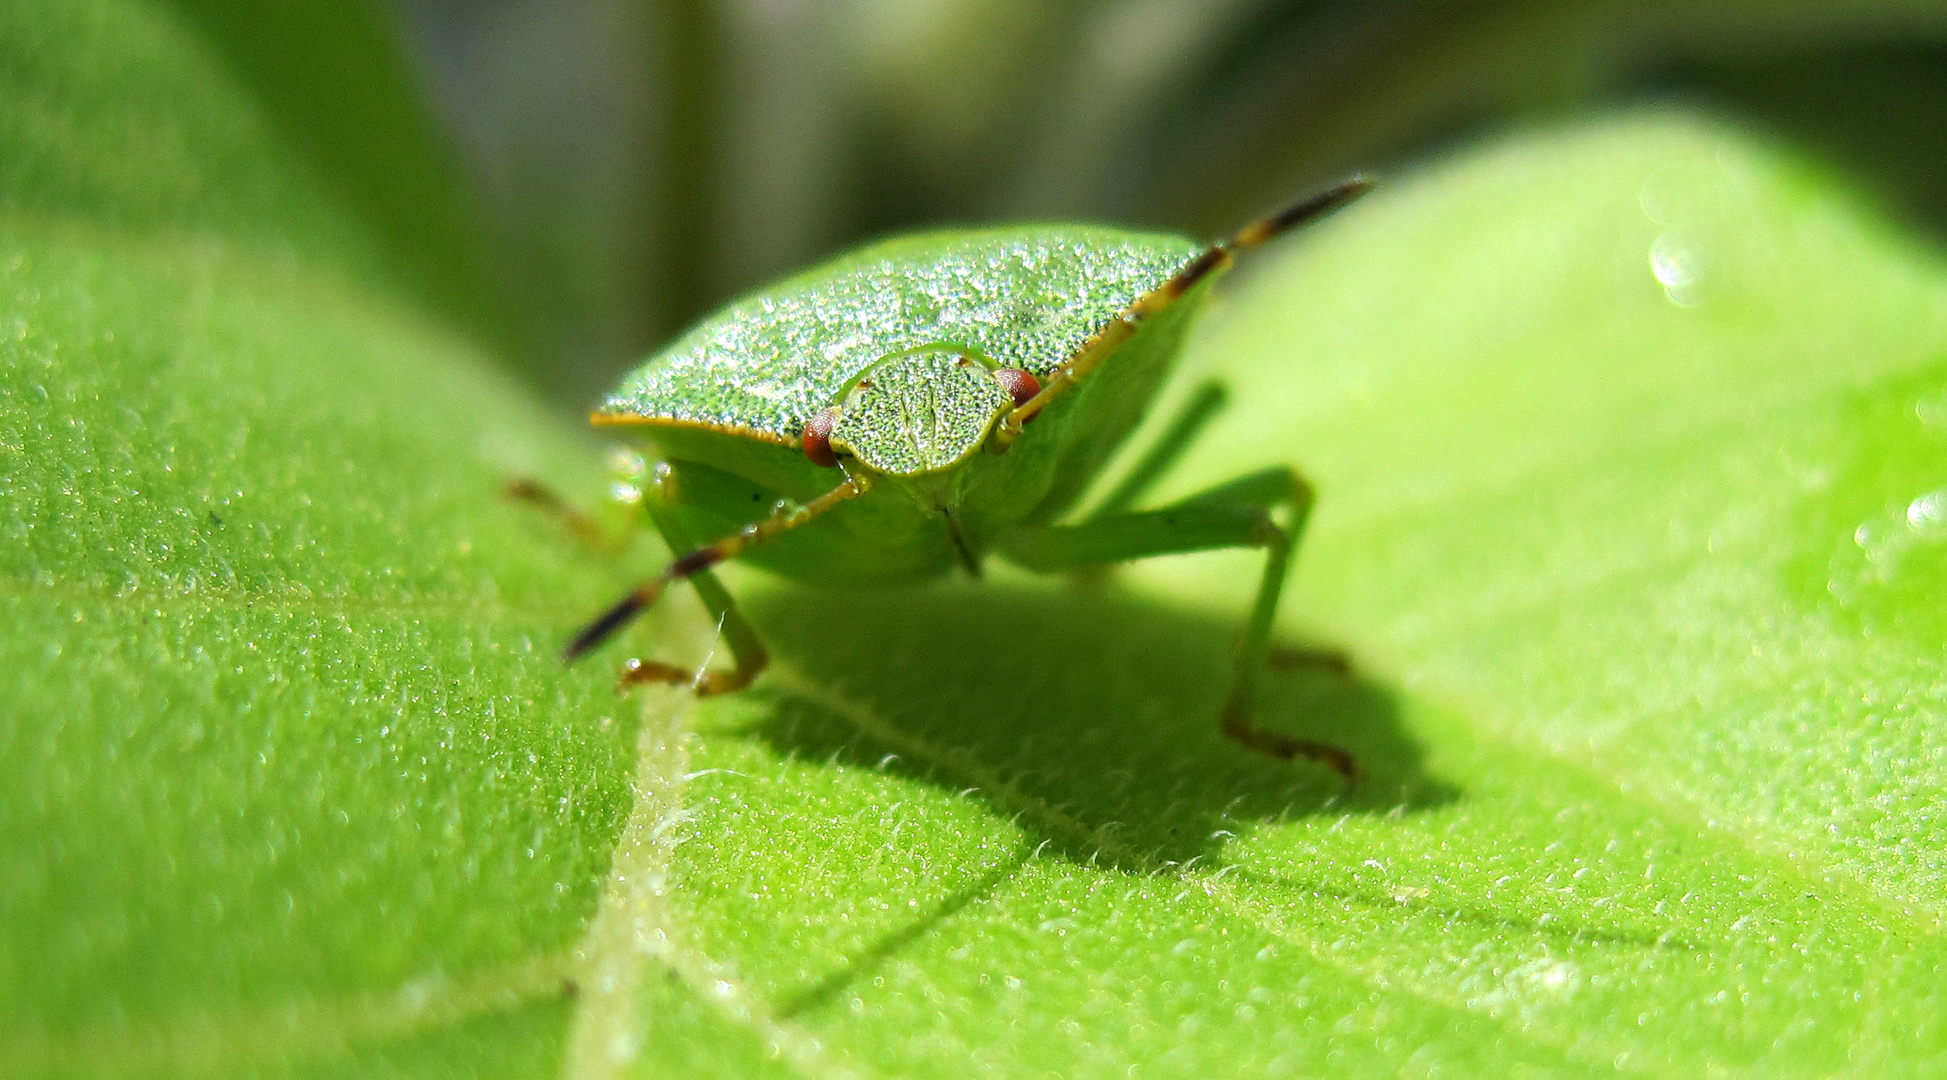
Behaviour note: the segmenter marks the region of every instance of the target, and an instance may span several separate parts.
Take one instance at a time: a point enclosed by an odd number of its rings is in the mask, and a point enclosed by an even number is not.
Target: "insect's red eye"
[[[813,415],[806,423],[802,435],[803,450],[807,458],[820,467],[837,467],[838,459],[830,444],[830,437],[838,418],[838,409],[830,408]]]
[[[1034,375],[1025,370],[1016,368],[1003,368],[994,372],[994,377],[1010,396],[1017,407],[1023,405],[1040,393],[1041,385]]]

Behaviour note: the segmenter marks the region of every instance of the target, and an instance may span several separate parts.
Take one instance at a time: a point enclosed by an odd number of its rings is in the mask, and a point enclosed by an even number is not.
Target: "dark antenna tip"
[[[583,629],[562,651],[563,662],[572,663],[611,636],[637,614],[655,600],[662,588],[659,581],[655,586],[642,588],[630,593]]]
[[[1278,213],[1248,225],[1230,242],[1236,248],[1251,248],[1269,241],[1286,232],[1321,218],[1364,195],[1374,187],[1374,181],[1363,174],[1355,174],[1346,180],[1299,202]]]

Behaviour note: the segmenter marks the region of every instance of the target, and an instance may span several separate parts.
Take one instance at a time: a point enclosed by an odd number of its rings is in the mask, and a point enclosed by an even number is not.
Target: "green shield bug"
[[[675,582],[688,579],[720,624],[734,665],[699,675],[659,662],[632,662],[623,681],[689,683],[702,695],[746,687],[767,662],[767,652],[710,567],[736,557],[793,579],[838,586],[921,581],[960,567],[975,575],[989,554],[1039,572],[1071,571],[1152,556],[1235,547],[1262,547],[1268,554],[1219,721],[1227,737],[1278,758],[1311,757],[1352,776],[1353,762],[1343,751],[1260,729],[1253,705],[1286,568],[1314,495],[1290,467],[1270,467],[1155,510],[1130,508],[1222,402],[1221,387],[1206,387],[1123,482],[1081,521],[1064,518],[1143,415],[1171,368],[1208,288],[1235,256],[1363,195],[1370,185],[1355,178],[1207,247],[1179,237],[1088,227],[1024,227],[910,236],[872,245],[726,307],[625,378],[592,415],[594,424],[627,426],[646,437],[660,462],[643,498],[649,519],[679,557],[588,625],[566,648],[571,660],[604,641]]]

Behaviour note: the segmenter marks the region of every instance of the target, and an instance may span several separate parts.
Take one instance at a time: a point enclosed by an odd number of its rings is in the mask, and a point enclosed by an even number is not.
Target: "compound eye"
[[[1002,368],[994,371],[994,377],[1010,396],[1017,407],[1024,405],[1041,392],[1041,385],[1034,375],[1025,370],[1016,368]]]
[[[829,468],[838,466],[838,459],[830,444],[830,437],[838,421],[839,410],[834,407],[819,412],[807,420],[802,435],[802,448],[807,458],[818,466]]]

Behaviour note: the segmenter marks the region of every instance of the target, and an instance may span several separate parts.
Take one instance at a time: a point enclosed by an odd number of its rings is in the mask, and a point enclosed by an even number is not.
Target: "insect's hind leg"
[[[1268,510],[1280,504],[1289,507],[1289,521],[1281,527],[1265,512],[1261,532],[1268,556],[1255,601],[1238,646],[1232,684],[1219,716],[1223,734],[1244,746],[1286,761],[1301,756],[1324,764],[1355,784],[1362,773],[1352,753],[1330,744],[1267,731],[1254,724],[1259,678],[1272,654],[1270,639],[1278,604],[1293,553],[1301,537],[1316,497],[1313,487],[1290,468],[1273,469],[1195,498],[1225,498],[1228,491]]]
[[[734,663],[729,669],[711,669],[698,673],[660,661],[632,659],[626,664],[618,685],[623,688],[649,683],[693,685],[698,697],[734,692],[747,687],[768,664],[768,652],[714,571],[704,568],[689,575],[688,580],[716,622]],[[643,502],[647,515],[672,552],[695,551],[697,545],[672,512],[666,492],[667,468],[663,467],[645,488]]]
[[[996,536],[995,548],[1007,558],[1031,570],[1056,572],[1161,555],[1239,547],[1264,547],[1267,556],[1254,602],[1237,644],[1233,677],[1219,717],[1223,734],[1249,748],[1287,761],[1298,756],[1316,760],[1355,782],[1360,774],[1352,754],[1338,747],[1258,728],[1254,715],[1259,683],[1270,650],[1269,639],[1290,560],[1314,501],[1313,489],[1293,469],[1280,467],[1252,474],[1156,510],[1101,516],[1073,525],[1015,527]],[[1287,520],[1280,524],[1272,511],[1284,508]]]

